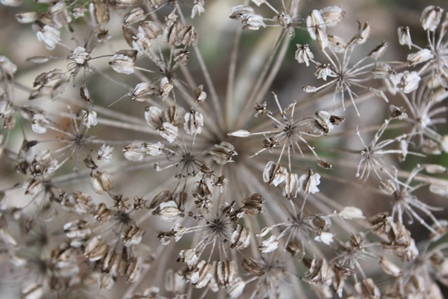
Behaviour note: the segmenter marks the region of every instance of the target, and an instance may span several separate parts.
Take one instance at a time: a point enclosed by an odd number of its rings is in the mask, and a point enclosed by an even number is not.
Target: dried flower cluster
[[[444,8],[429,4],[421,13],[418,29],[402,26],[392,29],[399,34],[387,41],[374,41],[370,22],[349,23],[345,7],[305,3],[297,0],[281,1],[256,0],[230,4],[226,1],[120,0],[54,1],[38,0],[32,5],[16,0],[0,0],[2,5],[20,7],[15,20],[34,29],[31,45],[47,49],[23,62],[0,56],[0,183],[0,274],[1,288],[8,298],[121,298],[125,299],[180,298],[443,298],[448,284],[448,218],[444,217],[444,198],[448,198],[448,105],[448,15]]]

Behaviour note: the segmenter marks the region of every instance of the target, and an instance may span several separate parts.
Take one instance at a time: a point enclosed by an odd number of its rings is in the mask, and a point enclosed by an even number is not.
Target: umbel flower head
[[[375,20],[351,22],[363,16],[363,4],[341,2],[340,6],[294,0],[279,2],[260,0],[245,3],[158,0],[39,1],[39,8],[8,0],[0,4],[25,9],[15,15],[20,30],[30,24],[36,36],[14,41],[20,50],[0,57],[0,247],[1,266],[0,285],[5,296],[27,299],[54,298],[107,298],[140,299],[161,298],[444,298],[447,284],[448,224],[443,212],[448,191],[446,110],[448,67],[447,21],[444,8],[430,4],[415,15],[421,27],[411,29],[412,24],[377,24]],[[399,34],[381,36],[380,27]],[[15,17],[7,7],[2,17]]]

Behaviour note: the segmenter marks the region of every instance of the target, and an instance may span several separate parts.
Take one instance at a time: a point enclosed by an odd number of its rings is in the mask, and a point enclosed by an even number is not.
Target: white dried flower
[[[119,73],[127,74],[131,74],[134,73],[134,63],[135,59],[127,55],[123,54],[115,54],[109,63],[114,70],[115,71]]]
[[[103,144],[100,148],[97,153],[97,159],[106,162],[104,163],[109,163],[112,159],[112,155],[114,148],[106,144]]]
[[[361,209],[354,207],[344,207],[344,208],[339,214],[341,217],[348,220],[353,219],[365,219],[365,217]]]
[[[39,41],[44,42],[45,45],[48,50],[53,50],[60,41],[60,34],[59,30],[49,25],[44,25],[43,27],[38,29],[37,33],[37,38]]]
[[[320,184],[320,174],[316,173],[315,173],[310,169],[307,174],[303,174],[299,179],[299,184],[300,182],[301,189],[304,193],[305,194],[314,194],[318,192],[319,192],[319,190],[317,186]]]
[[[32,128],[33,132],[40,134],[45,134],[50,123],[42,114],[35,114],[33,115]]]
[[[196,110],[192,109],[191,108],[190,112],[186,113],[184,117],[185,120],[184,125],[185,132],[190,135],[194,135],[201,134],[202,130],[202,128],[204,125],[204,119],[202,113]]]
[[[419,51],[418,52],[409,54],[407,58],[407,60],[410,66],[414,66],[420,63],[425,62],[435,57],[429,49],[423,49]]]
[[[400,45],[406,45],[411,49],[413,44],[412,41],[409,27],[407,25],[406,27],[402,26],[398,28],[398,37]]]
[[[325,244],[329,246],[333,241],[334,234],[327,232],[322,232],[322,233],[314,238],[315,241],[324,243]]]
[[[205,1],[203,0],[194,0],[194,4],[192,9],[191,16],[192,20],[197,14],[199,16],[205,12],[205,7],[204,9]]]
[[[268,239],[263,241],[259,247],[262,253],[268,253],[273,251],[277,249],[279,244],[279,240],[274,236],[272,236]]]
[[[92,126],[96,126],[98,123],[97,118],[97,114],[96,112],[92,110],[87,110],[89,111],[83,111],[82,123],[85,127],[89,128]]]
[[[313,60],[314,56],[312,52],[310,50],[308,45],[306,44],[307,45],[296,44],[297,49],[295,53],[295,58],[298,62],[299,63],[305,63],[307,67],[308,65],[309,67],[309,61],[312,60]]]
[[[432,5],[430,5],[425,8],[422,13],[420,21],[424,30],[435,31],[439,24],[441,20],[443,13],[443,9],[440,7]]]
[[[418,73],[414,71],[410,72],[409,71],[405,71],[402,73],[392,74],[389,76],[390,80],[395,87],[396,88],[401,91],[405,93],[409,93],[417,89],[421,78],[418,74]]]
[[[91,174],[91,178],[90,183],[92,188],[96,193],[101,194],[102,194],[111,190],[113,186],[112,184],[112,180],[109,174],[105,172],[102,172],[98,171],[96,172]]]
[[[260,15],[255,14],[247,16],[242,20],[243,25],[244,23],[243,30],[257,30],[261,27],[266,27],[263,17]]]

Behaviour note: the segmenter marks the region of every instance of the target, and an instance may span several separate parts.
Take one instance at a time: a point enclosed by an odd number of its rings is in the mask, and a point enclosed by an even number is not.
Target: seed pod
[[[97,236],[92,238],[88,241],[86,243],[84,251],[84,254],[90,262],[93,262],[98,261],[102,259],[106,256],[109,249],[109,247],[105,242],[100,239],[102,238]]]
[[[398,277],[402,275],[402,272],[400,268],[394,264],[389,260],[384,257],[381,257],[379,262],[380,266],[385,273],[394,277]]]
[[[91,235],[91,231],[89,223],[86,220],[80,219],[74,221],[66,223],[63,228],[64,228],[64,232],[68,238],[72,239],[77,238],[87,238]]]
[[[258,262],[251,258],[244,258],[242,262],[242,266],[245,270],[251,274],[256,276],[259,277],[263,276],[265,274],[265,270],[262,265]]]
[[[94,191],[99,194],[110,191],[113,187],[111,178],[109,174],[105,172],[96,171],[96,172],[91,174],[91,181],[90,179],[91,186]]]
[[[248,228],[247,227],[243,227],[238,224],[236,230],[232,233],[231,238],[231,248],[236,248],[237,250],[241,250],[248,247],[250,243],[250,232]]]
[[[368,278],[361,281],[363,282],[358,282],[355,286],[355,288],[359,295],[363,298],[376,299],[380,299],[381,295],[380,291],[378,288],[374,283],[372,279]]]
[[[123,242],[126,247],[130,247],[130,246],[139,244],[141,242],[143,235],[145,232],[144,230],[138,227],[133,226],[129,226],[124,230],[122,231],[122,235],[121,235]]]

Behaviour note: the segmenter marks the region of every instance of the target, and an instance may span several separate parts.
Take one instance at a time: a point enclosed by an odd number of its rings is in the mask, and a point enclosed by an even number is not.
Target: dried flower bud
[[[358,44],[362,44],[365,43],[370,35],[371,28],[370,27],[367,21],[364,25],[364,27],[358,20],[358,35],[357,42]]]
[[[234,283],[234,284],[227,288],[227,294],[228,294],[230,298],[239,298],[243,292],[246,285],[246,282],[242,280],[239,280]]]
[[[114,148],[106,144],[103,144],[100,148],[97,153],[97,159],[106,162],[104,163],[109,163],[112,159],[112,155]]]
[[[296,44],[297,49],[295,53],[295,58],[298,62],[299,63],[305,63],[307,67],[308,65],[309,67],[309,61],[312,60],[313,60],[314,56],[312,52],[310,50],[308,44],[304,45],[298,44]]]
[[[407,60],[410,66],[414,66],[420,63],[425,62],[433,58],[434,58],[434,56],[431,51],[432,50],[427,49],[423,49],[415,53],[413,53],[408,55]]]
[[[197,14],[199,16],[205,12],[205,7],[204,9],[205,1],[203,0],[194,0],[194,4],[192,9],[191,16],[192,20]]]
[[[207,96],[207,95],[203,90],[203,85],[200,85],[194,89],[193,92],[195,96],[195,102],[198,104],[200,104],[204,102]]]
[[[381,295],[380,291],[378,288],[374,283],[372,279],[368,278],[361,281],[363,282],[358,282],[355,286],[355,288],[359,295],[363,298],[376,299],[380,299]]]
[[[422,13],[420,20],[422,24],[422,26],[424,30],[435,31],[439,24],[441,20],[443,13],[443,9],[440,7],[432,5],[430,5],[425,8]]]
[[[251,15],[245,16],[242,21],[243,25],[244,23],[243,30],[257,30],[261,27],[266,27],[266,25],[264,23],[263,18],[261,15],[253,14]]]
[[[336,75],[334,71],[332,69],[330,64],[318,64],[316,67],[316,71],[314,74],[317,78],[318,79],[323,79],[325,82],[327,79],[327,77],[336,77]]]
[[[146,16],[144,12],[140,7],[135,7],[137,8],[134,8],[128,13],[123,17],[123,21],[124,25],[129,25],[134,24],[138,22],[145,21],[143,20],[147,17]]]
[[[402,272],[400,268],[394,264],[389,260],[384,257],[381,257],[379,262],[380,266],[385,273],[389,275],[394,277],[398,277],[402,275]]]
[[[204,123],[203,115],[199,111],[192,109],[191,108],[190,112],[186,113],[184,117],[185,119],[184,128],[187,134],[192,135],[194,135],[201,134]]]
[[[40,134],[45,134],[50,123],[45,117],[44,115],[40,114],[35,114],[33,115],[32,128],[33,132]]]
[[[140,26],[138,27],[138,31],[141,32],[145,33],[146,37],[151,40],[151,39],[155,39],[160,35],[162,34],[163,30],[159,24],[155,22],[151,21],[143,21],[145,22],[141,22]]]
[[[247,17],[253,15],[254,15],[254,11],[252,7],[245,5],[240,5],[232,7],[230,18],[233,19],[238,20],[242,20]]]
[[[279,165],[277,166],[275,162],[269,161],[266,165],[263,172],[263,181],[272,185],[277,186],[286,180],[288,173],[287,169],[284,167]]]
[[[237,270],[238,268],[236,263],[234,260],[230,261],[228,260],[224,260],[226,261],[218,261],[216,265],[216,271],[214,277],[219,287],[229,287],[227,286],[233,285],[234,281],[236,278],[238,273]]]
[[[248,247],[250,244],[250,232],[248,228],[247,227],[243,227],[238,224],[236,230],[232,233],[231,238],[231,248],[236,248],[237,250],[241,250]]]
[[[274,236],[272,236],[268,239],[263,241],[259,247],[262,253],[268,253],[273,251],[277,249],[279,244],[279,240]]]
[[[402,72],[404,73],[393,74],[389,76],[390,79],[393,85],[399,90],[405,93],[409,93],[417,89],[420,81],[421,79],[417,72],[413,71],[412,72],[406,71]]]
[[[166,202],[161,202],[159,206],[153,213],[161,216],[162,221],[168,222],[172,222],[176,221],[179,216],[183,216],[183,214],[179,209],[177,205],[174,201],[168,201]]]
[[[123,241],[124,246],[129,247],[133,245],[141,244],[140,243],[142,239],[142,238],[145,231],[142,229],[138,227],[132,226],[128,226],[127,228],[122,231],[121,237]]]
[[[286,173],[286,178],[283,182],[283,190],[282,195],[288,198],[296,198],[298,193],[301,186],[299,182],[299,178],[297,174],[293,173]]]
[[[234,162],[233,158],[232,157],[237,155],[237,153],[233,145],[227,142],[223,141],[218,145],[215,144],[215,149],[210,151],[209,154],[212,155],[212,159],[217,163],[221,165],[225,165],[225,164],[230,162]]]
[[[110,191],[113,187],[111,178],[109,174],[105,172],[96,171],[96,172],[91,174],[91,181],[90,179],[91,186],[96,193],[101,194]]]
[[[89,128],[92,126],[96,126],[98,122],[97,121],[97,113],[94,111],[90,109],[88,111],[84,111],[83,109],[82,123],[85,127]]]
[[[265,274],[265,270],[262,265],[258,262],[251,258],[244,258],[242,262],[242,266],[246,271],[255,276],[260,277],[264,275]]]
[[[326,7],[323,9],[319,10],[321,16],[324,21],[326,27],[333,27],[337,25],[344,17],[345,13],[340,7],[336,6],[328,6],[330,7]]]
[[[320,183],[320,174],[316,173],[315,173],[310,169],[308,169],[308,173],[301,176],[300,175],[299,182],[301,187],[300,188],[304,194],[309,194],[309,193],[313,194],[319,192],[319,190],[317,187]]]
[[[86,220],[80,219],[74,221],[66,223],[63,228],[64,228],[64,232],[69,239],[85,239],[89,238],[92,232],[89,224]]]
[[[406,45],[411,49],[413,44],[412,41],[409,27],[406,27],[402,26],[398,28],[398,36],[400,45]]]
[[[134,62],[135,62],[138,51],[134,50],[122,50],[113,55],[112,59],[109,63],[114,70],[119,73],[130,74],[134,73]]]
[[[90,262],[93,262],[98,261],[104,258],[109,250],[109,246],[103,241],[102,241],[101,237],[95,236],[86,242],[84,251],[84,255],[87,257]]]
[[[326,232],[322,232],[322,233],[314,238],[315,241],[324,243],[325,244],[329,246],[333,241],[334,234]]]
[[[36,11],[32,11],[30,12],[21,12],[16,14],[15,17],[18,22],[24,24],[31,23],[35,22],[38,18],[38,14]]]
[[[353,207],[345,207],[339,214],[342,218],[347,219],[365,219],[365,217],[363,213],[359,208]]]
[[[347,42],[341,37],[334,35],[327,35],[328,39],[329,45],[334,52],[339,53],[344,53],[347,47]]]
[[[376,60],[377,59],[383,56],[387,49],[388,45],[388,43],[384,41],[383,40],[382,44],[377,47],[370,52],[369,55],[372,58]]]
[[[46,48],[49,50],[53,50],[60,41],[60,34],[59,30],[49,25],[45,25],[39,29],[36,24],[35,28],[37,31],[37,39],[45,44]]]

